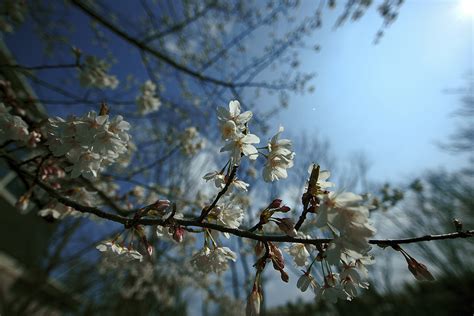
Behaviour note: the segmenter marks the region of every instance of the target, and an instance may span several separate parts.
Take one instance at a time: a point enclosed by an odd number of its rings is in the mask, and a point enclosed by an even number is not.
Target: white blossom
[[[125,259],[125,261],[130,261],[137,260],[140,262],[144,261],[143,260],[143,255],[141,254],[137,251],[120,245],[113,242],[103,242],[96,246],[96,249],[100,251],[100,252],[112,254],[119,257],[121,260]]]
[[[116,116],[110,121],[108,115],[98,115],[92,111],[81,117],[69,117],[67,121],[58,117],[49,119],[47,129],[48,138],[47,144],[52,152],[56,157],[65,156],[71,165],[66,167],[66,171],[70,172],[71,177],[78,177],[80,174],[89,179],[96,178],[99,171],[108,165],[118,160],[119,157],[127,153],[127,148],[130,137],[128,131],[131,125],[120,116]]]
[[[330,171],[326,170],[321,170],[318,175],[317,184],[317,185],[321,190],[325,190],[329,188],[333,187],[336,185],[332,182],[326,181],[330,176]],[[308,169],[308,174],[311,174],[314,167],[314,164],[311,164]]]
[[[266,182],[272,182],[281,179],[287,178],[287,169],[292,167],[295,154],[292,150],[292,144],[290,140],[286,139],[279,139],[280,134],[284,131],[284,128],[280,126],[278,132],[274,135],[270,141],[267,146],[269,151],[266,163],[263,170],[263,177]]]
[[[243,220],[244,216],[244,211],[238,206],[233,203],[227,203],[229,204],[216,206],[212,211],[211,215],[215,216],[217,220],[217,223],[225,226],[231,228],[239,228]],[[230,235],[225,232],[223,233],[226,238],[230,238]]]
[[[305,266],[308,262],[310,255],[304,244],[298,243],[294,243],[290,246],[285,248],[286,251],[293,257],[294,261],[297,266]]]
[[[239,138],[228,141],[224,147],[222,147],[220,151],[222,152],[231,151],[231,159],[234,164],[240,164],[241,155],[248,156],[250,160],[255,160],[258,156],[258,151],[253,144],[257,144],[261,141],[257,136],[253,134],[249,134],[245,135],[242,134],[243,136]]]
[[[316,296],[316,301],[324,300],[330,303],[336,303],[338,299],[346,300],[350,300],[351,298],[341,285],[339,282],[339,275],[334,273],[325,276],[324,284],[322,286],[314,288]]]
[[[307,290],[310,285],[313,287],[317,286],[316,282],[310,273],[306,272],[304,272],[300,277],[297,282],[297,288],[304,292]]]
[[[3,103],[0,102],[0,144],[10,140],[23,142],[24,143],[28,143],[30,139],[29,138],[28,126],[24,120],[20,117],[15,115],[11,115],[8,110]]]
[[[182,134],[180,135],[181,145],[182,145],[181,150],[185,155],[192,156],[205,147],[205,142],[203,138],[201,138],[199,133],[196,127],[192,126],[187,128],[186,128]]]
[[[156,85],[152,81],[148,80],[143,84],[140,90],[140,95],[136,99],[138,107],[138,112],[142,115],[146,115],[146,114],[158,111],[161,106],[161,101],[156,95]]]
[[[47,207],[45,208],[44,208],[38,212],[38,215],[44,218],[46,218],[50,217],[55,220],[59,219],[61,217],[61,213],[56,209],[51,207]]]
[[[213,171],[215,172],[210,172],[205,174],[203,177],[206,181],[214,180],[215,187],[222,190],[225,186],[228,180],[227,176],[226,176],[218,171]],[[241,180],[237,179],[237,177],[234,177],[229,187],[230,189],[235,188],[242,191],[248,191],[249,184]]]
[[[228,266],[228,261],[231,260],[235,262],[237,258],[237,255],[227,247],[215,247],[211,249],[205,245],[200,251],[193,255],[191,260],[191,264],[199,271],[206,274],[209,273],[215,273],[219,274],[227,270]]]
[[[334,240],[330,243],[326,253],[327,259],[330,264],[337,264],[343,255],[357,259],[367,254],[370,249],[368,242],[369,238],[373,236],[376,231],[369,221],[369,211],[367,207],[359,204],[362,202],[362,197],[353,193],[348,192],[340,193],[329,192],[324,198],[318,211],[318,217],[316,223],[317,227],[330,227],[332,231],[336,234]]]
[[[107,88],[114,89],[118,86],[119,82],[115,76],[106,74],[110,67],[104,60],[99,59],[94,56],[87,56],[84,62],[79,71],[79,76],[80,84],[85,87],[93,87],[101,89]]]
[[[235,100],[229,102],[229,111],[223,107],[217,107],[217,117],[221,124],[225,124],[229,121],[233,121],[236,127],[239,131],[243,131],[245,128],[245,124],[249,122],[253,115],[251,111],[247,111],[241,114],[241,107],[239,101]]]

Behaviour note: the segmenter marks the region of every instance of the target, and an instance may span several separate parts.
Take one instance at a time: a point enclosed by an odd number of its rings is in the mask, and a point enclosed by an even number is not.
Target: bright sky
[[[309,54],[302,62],[305,68],[317,71],[318,75],[315,82],[316,90],[314,94],[291,99],[290,107],[275,120],[296,136],[303,130],[309,133],[316,132],[330,141],[334,151],[341,159],[350,158],[351,153],[364,151],[372,163],[370,175],[373,180],[396,182],[418,175],[427,168],[442,167],[453,170],[466,162],[463,157],[450,155],[440,150],[436,143],[447,139],[455,127],[455,121],[450,115],[459,105],[457,96],[447,94],[442,90],[466,86],[464,75],[473,70],[474,24],[474,1],[407,0],[401,10],[399,18],[387,31],[379,45],[371,44],[380,21],[373,10],[359,22],[334,30],[331,22],[336,18],[326,18],[324,28],[314,35],[314,42],[319,43],[322,49],[319,55]],[[267,306],[280,305],[283,299],[293,301],[299,297],[309,301],[313,299],[313,294],[295,291],[297,276],[290,273],[290,284],[283,284],[275,274],[266,288]],[[466,14],[469,8],[472,14]]]
[[[448,169],[456,169],[464,160],[460,157],[454,157],[440,150],[436,143],[447,139],[455,127],[455,121],[450,115],[459,105],[458,96],[446,94],[444,89],[464,87],[467,82],[462,77],[473,69],[473,24],[474,0],[407,0],[402,7],[398,20],[388,29],[378,46],[373,44],[374,35],[381,22],[373,7],[360,21],[334,30],[333,25],[336,15],[324,17],[323,29],[315,33],[312,40],[321,45],[321,52],[316,56],[310,51],[302,61],[305,69],[315,70],[319,74],[315,81],[316,90],[314,94],[291,99],[290,107],[279,116],[276,120],[297,136],[302,129],[308,133],[317,132],[330,141],[335,153],[343,159],[355,152],[365,152],[372,164],[370,176],[376,180],[401,181],[419,171],[428,168],[444,167]],[[312,2],[303,2],[302,12]]]

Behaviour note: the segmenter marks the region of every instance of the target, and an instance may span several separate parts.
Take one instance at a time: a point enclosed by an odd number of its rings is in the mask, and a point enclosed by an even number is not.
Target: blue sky
[[[463,157],[451,155],[439,149],[436,143],[446,140],[456,127],[456,121],[450,115],[459,105],[457,96],[445,93],[445,89],[463,87],[467,83],[463,78],[473,67],[473,18],[461,12],[460,1],[412,0],[405,3],[396,22],[390,27],[378,45],[373,44],[374,35],[381,22],[373,7],[359,22],[334,29],[332,24],[338,14],[331,13],[324,16],[323,28],[315,33],[311,41],[321,44],[321,52],[315,56],[311,51],[302,56],[302,64],[307,69],[316,71],[318,75],[314,82],[316,89],[314,94],[292,98],[289,108],[278,116],[275,121],[285,126],[295,136],[303,131],[309,134],[316,132],[330,142],[335,154],[342,159],[349,159],[354,152],[364,152],[372,164],[370,175],[376,181],[402,181],[427,168],[440,168],[455,169],[466,161]],[[301,12],[306,12],[304,7],[312,4],[304,1]]]

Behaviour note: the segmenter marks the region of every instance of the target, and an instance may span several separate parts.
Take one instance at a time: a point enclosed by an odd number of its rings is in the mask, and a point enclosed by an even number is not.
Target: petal
[[[252,118],[253,114],[251,111],[247,111],[239,115],[236,119],[236,123],[239,124],[244,124],[248,122]]]
[[[229,102],[229,111],[231,116],[233,117],[237,117],[240,113],[240,105],[239,101],[235,100]]]
[[[230,114],[228,110],[223,107],[220,106],[216,108],[217,116],[219,120],[229,120],[230,118]]]
[[[249,159],[254,160],[258,157],[258,151],[253,145],[247,144],[243,144],[242,147],[242,151],[244,155],[249,157]]]
[[[244,136],[241,141],[243,143],[251,144],[254,143],[259,143],[260,141],[259,137],[253,134],[248,134]]]

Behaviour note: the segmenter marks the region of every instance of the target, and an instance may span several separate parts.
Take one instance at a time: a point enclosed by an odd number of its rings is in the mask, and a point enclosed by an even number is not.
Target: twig
[[[192,220],[184,219],[174,219],[175,223],[185,227],[200,227],[228,233],[240,237],[265,242],[282,242],[308,244],[318,245],[331,242],[333,238],[322,238],[312,239],[296,238],[285,235],[262,235],[254,233],[244,229],[233,228],[211,223],[203,222],[201,218]],[[82,205],[65,197],[54,189],[41,181],[37,181],[37,185],[39,186],[49,194],[65,205],[71,207],[80,212],[93,214],[99,217],[120,223],[125,225],[130,223],[130,218],[105,212],[98,208]],[[434,235],[428,235],[416,237],[400,239],[371,239],[367,243],[384,247],[402,244],[414,243],[427,241],[466,238],[474,237],[474,230],[467,230],[458,232]],[[136,223],[137,225],[160,226],[165,226],[168,224],[166,219],[162,219],[140,218]],[[12,168],[17,172],[34,179],[34,176],[24,171],[9,161]],[[214,205],[218,202],[218,197],[225,193],[225,187],[216,198]],[[234,166],[232,170],[235,174],[238,166]],[[227,189],[231,182],[227,182]]]
[[[305,239],[292,237],[284,235],[263,235],[252,233],[247,230],[231,228],[216,224],[204,222],[197,220],[175,219],[173,220],[178,224],[185,227],[201,227],[216,230],[222,232],[226,232],[239,237],[265,242],[283,242],[309,244],[317,245],[331,242],[332,238]],[[369,243],[383,247],[401,244],[406,244],[426,241],[474,237],[474,230],[468,230],[466,231],[435,235],[427,235],[418,237],[399,239],[375,239],[369,240]],[[129,223],[130,218],[125,217],[104,212],[98,208],[85,206],[70,200],[64,197],[46,184],[40,182],[37,184],[60,202],[81,212],[94,214],[99,217],[111,220],[123,224]],[[156,219],[142,218],[136,222],[140,225],[151,225],[166,226],[168,220],[164,219]]]
[[[219,200],[226,192],[230,186],[236,174],[237,168],[238,170],[238,165],[234,165],[230,173],[226,183],[223,189],[219,192],[214,200],[211,205],[207,208],[203,209],[202,213],[198,220],[198,222],[202,222],[210,212],[217,204]]]

